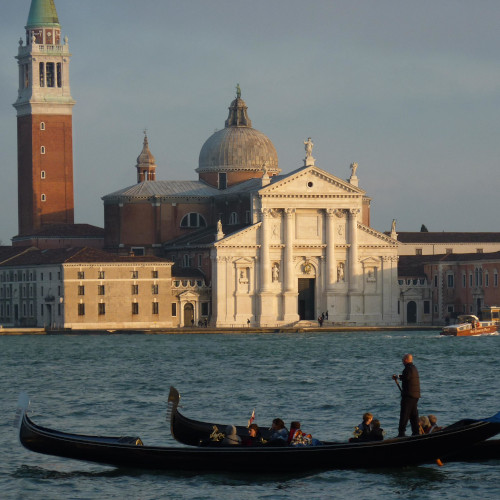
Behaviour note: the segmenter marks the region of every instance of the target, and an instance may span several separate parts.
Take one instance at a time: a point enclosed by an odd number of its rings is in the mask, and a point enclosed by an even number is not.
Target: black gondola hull
[[[35,452],[120,467],[167,470],[171,471],[222,472],[303,473],[308,471],[349,468],[397,467],[426,463],[452,456],[500,432],[500,423],[479,421],[462,421],[442,431],[427,435],[365,443],[329,443],[318,446],[296,447],[240,447],[209,446],[205,447],[174,447],[144,446],[138,438],[128,438],[78,435],[66,433],[38,426],[23,411],[21,418],[19,433],[20,440],[24,447]],[[213,425],[187,419],[180,414],[176,405],[171,410],[171,424],[174,437],[179,437],[174,432],[180,431],[180,423],[197,423],[198,432]],[[188,428],[184,427],[182,431],[188,435]]]

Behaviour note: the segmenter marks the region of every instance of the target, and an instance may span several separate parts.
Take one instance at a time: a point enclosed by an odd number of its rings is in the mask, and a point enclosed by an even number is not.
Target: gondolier
[[[405,367],[401,375],[393,375],[393,379],[397,382],[398,378],[402,381],[401,398],[401,407],[398,433],[398,437],[404,437],[408,420],[410,420],[412,431],[412,435],[419,435],[419,427],[418,402],[420,395],[420,389],[419,374],[417,369],[413,362],[413,355],[408,353],[403,356],[402,361]]]

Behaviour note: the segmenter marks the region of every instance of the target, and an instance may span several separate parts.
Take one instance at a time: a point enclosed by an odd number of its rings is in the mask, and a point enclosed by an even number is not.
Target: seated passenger
[[[442,429],[442,427],[439,427],[437,424],[437,417],[434,415],[428,415],[428,419],[430,424],[430,428],[428,432],[429,433],[431,433]]]
[[[430,433],[431,425],[427,416],[420,416],[419,419],[420,434],[426,434]]]
[[[296,421],[291,422],[291,426],[288,438],[288,441],[291,446],[308,446],[313,444],[313,440],[311,434],[305,434],[301,429],[301,423]]]
[[[248,437],[242,439],[242,445],[247,446],[260,446],[264,444],[258,425],[253,423],[248,426]]]
[[[271,429],[273,432],[270,438],[269,443],[277,442],[278,441],[282,441],[285,445],[288,440],[288,432],[282,419],[278,418],[275,418],[272,423]],[[281,442],[277,444],[282,444]]]
[[[384,438],[384,432],[382,428],[381,427],[380,421],[376,419],[374,419],[371,424],[372,425],[372,429],[368,435],[367,438],[368,441],[374,441],[383,440]]]
[[[355,427],[354,433],[354,437],[349,439],[349,442],[354,442],[367,440],[368,436],[372,430],[372,426],[373,416],[371,413],[367,412],[363,414],[361,425]]]
[[[225,435],[224,439],[222,441],[222,445],[240,445],[241,443],[241,439],[239,435],[237,433],[236,427],[233,425],[228,425],[226,428]]]

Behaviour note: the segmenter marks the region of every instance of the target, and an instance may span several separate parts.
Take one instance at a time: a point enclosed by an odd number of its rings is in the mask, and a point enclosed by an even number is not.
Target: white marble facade
[[[328,322],[362,325],[394,325],[400,323],[397,311],[398,290],[397,279],[397,241],[360,223],[365,192],[352,182],[342,180],[314,166],[307,166],[286,176],[279,177],[253,193],[252,214],[254,225],[222,238],[214,244],[211,255],[213,266],[213,320],[216,326],[247,326],[249,319],[250,324],[263,327],[291,325],[301,320],[314,321],[323,312],[328,311]]]

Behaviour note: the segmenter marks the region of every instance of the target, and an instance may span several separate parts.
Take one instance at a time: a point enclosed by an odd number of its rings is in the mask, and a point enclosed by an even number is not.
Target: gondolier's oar
[[[398,376],[397,375],[393,375],[392,377],[398,387],[398,388],[402,393],[402,389],[400,385],[398,380]]]

